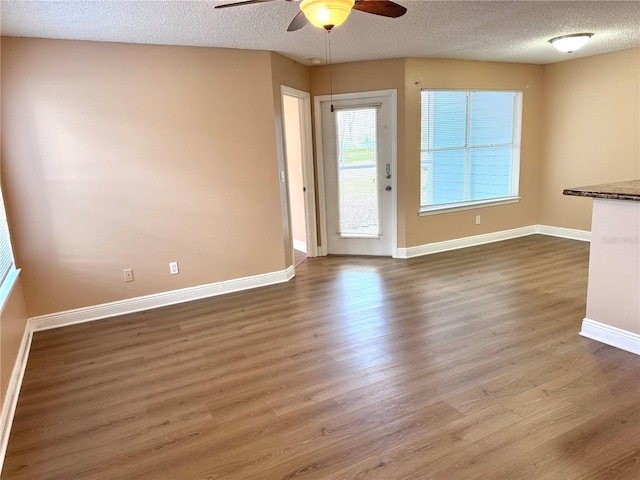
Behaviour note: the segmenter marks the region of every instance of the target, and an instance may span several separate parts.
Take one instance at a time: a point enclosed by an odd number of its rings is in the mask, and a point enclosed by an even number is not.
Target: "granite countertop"
[[[606,199],[626,200],[635,201],[640,201],[640,179],[636,180],[632,180],[588,186],[565,189],[562,194],[566,195],[579,196]]]

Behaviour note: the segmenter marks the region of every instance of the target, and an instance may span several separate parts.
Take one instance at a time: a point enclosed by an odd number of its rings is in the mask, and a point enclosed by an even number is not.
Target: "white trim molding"
[[[538,229],[537,233],[546,235],[582,241],[591,242],[591,232],[582,230],[572,229],[560,227],[542,225],[538,225],[537,228]]]
[[[397,248],[395,258],[406,259],[448,251],[502,241],[535,234],[539,234],[558,237],[575,240],[590,242],[591,238],[591,232],[587,231],[541,225],[532,225],[523,227],[467,237],[438,242],[405,248]]]
[[[538,233],[536,226],[530,226],[496,232],[480,235],[427,244],[414,247],[404,248],[398,248],[395,258],[402,258],[406,259],[426,255],[452,250],[464,248],[496,242],[530,235]]]
[[[295,276],[295,268],[291,266],[285,270],[225,281],[139,297],[88,307],[29,318],[29,324],[33,331],[38,331],[92,321],[182,303],[275,284],[287,282]]]
[[[581,330],[579,334],[584,337],[639,355],[640,355],[640,334],[631,332],[612,326],[595,321],[588,318],[584,318]]]
[[[0,471],[2,470],[14,417],[21,387],[26,368],[32,340],[33,332],[28,321],[27,321],[17,356],[2,406],[2,410],[0,418]]]

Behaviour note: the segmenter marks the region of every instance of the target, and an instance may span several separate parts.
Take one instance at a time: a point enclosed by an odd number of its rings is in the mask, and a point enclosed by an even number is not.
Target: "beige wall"
[[[291,87],[309,93],[309,68],[292,60],[271,52],[272,89],[274,110],[274,117],[272,121],[275,122],[276,144],[278,159],[278,168],[281,173],[285,171],[285,143],[282,118],[282,107],[281,86]],[[285,256],[286,265],[290,267],[293,263],[293,253],[291,243],[291,213],[288,207],[286,184],[280,184],[280,204],[282,232],[282,239]]]
[[[408,247],[536,224],[538,212],[538,180],[540,164],[540,125],[542,109],[542,96],[543,66],[420,59],[396,59],[390,60],[335,65],[333,69],[333,93],[345,93],[371,90],[398,89],[398,247]],[[524,89],[523,123],[520,188],[522,200],[517,204],[420,217],[419,153],[420,149],[420,92],[422,88],[483,89]],[[314,95],[329,94],[329,76],[327,67],[311,68],[311,87]],[[482,215],[482,225],[475,225],[476,214]]]
[[[8,385],[13,371],[22,338],[24,333],[27,320],[27,313],[23,295],[22,287],[20,277],[14,286],[0,315],[0,408],[3,408]],[[1,139],[0,139],[0,152],[2,148]],[[0,78],[1,76],[1,62],[0,64]],[[0,42],[0,56],[1,54],[1,44]]]
[[[269,52],[34,39],[4,38],[2,45],[2,169],[18,264],[23,270],[22,280],[29,316],[38,315],[286,269],[283,235],[271,61],[274,57]],[[180,275],[169,276],[168,262],[179,261]],[[123,282],[124,268],[134,268],[134,283]]]
[[[592,201],[586,198],[562,196],[562,190],[567,188],[640,178],[640,48],[573,60],[546,66],[544,72],[543,161],[540,186],[540,224],[587,230],[591,230]]]
[[[308,68],[272,52],[5,38],[2,45],[3,172],[7,177],[7,202],[26,301],[31,316],[279,270],[292,264],[286,190],[278,175],[284,168],[281,84],[318,95],[392,89],[398,91],[398,247],[409,247],[540,223],[588,230],[590,201],[560,196],[564,187],[638,177],[639,142],[640,49],[544,66],[422,59],[397,59],[334,65],[332,88],[327,66]],[[423,217],[419,217],[419,96],[421,88],[524,89],[520,203]],[[134,268],[135,283],[123,283],[122,269]],[[179,261],[181,274],[169,276],[168,261]],[[482,216],[482,225],[474,225],[477,214]],[[578,129],[573,121],[586,118]]]
[[[286,190],[278,175],[284,168],[281,84],[322,96],[331,91],[327,66],[308,68],[275,53],[217,49],[3,38],[1,45],[2,179],[18,265],[24,269],[0,318],[0,389],[3,399],[28,317],[279,270],[292,264]],[[590,230],[591,200],[560,195],[563,188],[640,177],[640,48],[543,66],[419,59],[397,59],[334,65],[333,93],[394,89],[398,91],[398,246],[408,247],[539,223]],[[519,204],[419,217],[419,93],[421,88],[525,89]],[[178,260],[181,274],[170,277],[167,263]],[[122,269],[134,268],[135,282],[124,283]],[[475,226],[476,214],[482,215],[482,225]],[[620,327],[638,333],[634,325]]]

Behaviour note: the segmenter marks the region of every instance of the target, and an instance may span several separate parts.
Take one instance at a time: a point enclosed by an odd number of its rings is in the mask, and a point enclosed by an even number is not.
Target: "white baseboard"
[[[293,239],[293,248],[306,254],[307,253],[307,243],[299,240]]]
[[[445,241],[405,248],[398,248],[394,258],[406,259],[431,254],[497,242],[534,234],[540,234],[590,242],[592,232],[565,228],[542,225],[533,225],[529,226],[495,232]]]
[[[541,225],[537,225],[537,233],[552,236],[576,240],[590,242],[591,240],[591,232],[587,231],[551,226]]]
[[[236,279],[145,296],[93,306],[29,318],[29,324],[32,331],[38,331],[92,321],[137,312],[240,291],[286,282],[295,276],[295,268],[291,265],[286,270]]]
[[[17,356],[2,406],[2,410],[0,418],[0,472],[2,470],[11,430],[13,420],[23,379],[27,364],[33,333],[27,321]]]
[[[585,318],[582,323],[582,327],[579,333],[580,335],[635,354],[640,355],[640,334],[633,333],[622,329]]]
[[[535,225],[480,235],[445,241],[406,248],[398,248],[396,258],[410,258],[474,246],[506,240],[534,234],[538,232]]]

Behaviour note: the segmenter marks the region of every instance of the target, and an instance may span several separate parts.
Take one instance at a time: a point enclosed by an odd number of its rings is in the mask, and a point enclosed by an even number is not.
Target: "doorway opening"
[[[292,264],[296,267],[305,261],[307,257],[314,257],[318,255],[318,247],[315,208],[315,190],[314,186],[311,125],[310,93],[283,86],[281,88],[284,138],[288,209],[292,251]]]

